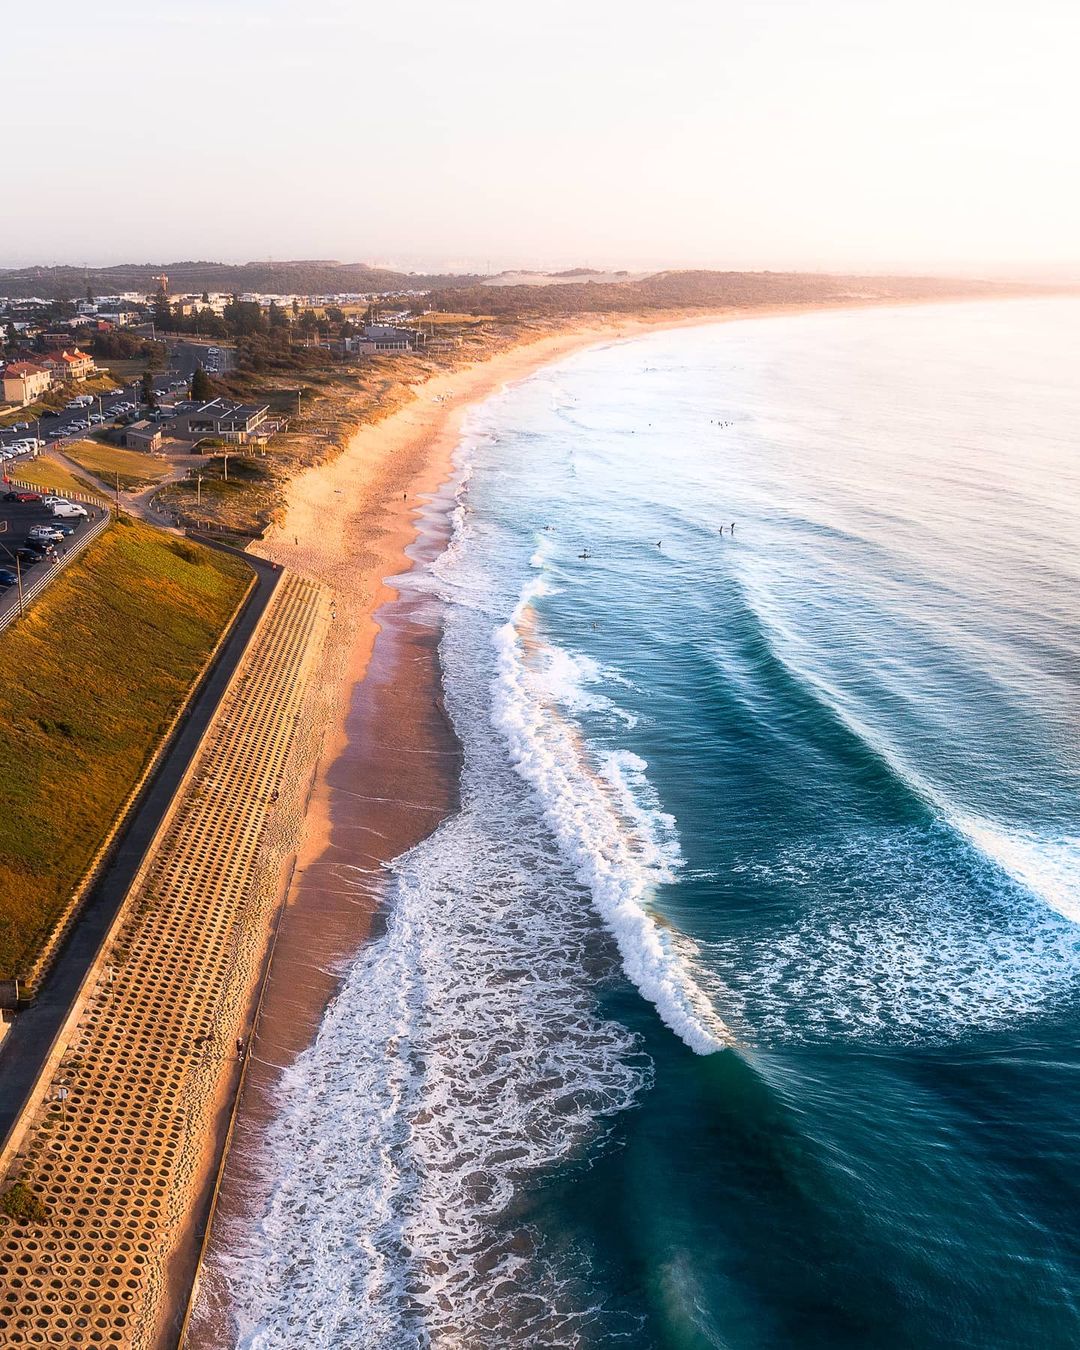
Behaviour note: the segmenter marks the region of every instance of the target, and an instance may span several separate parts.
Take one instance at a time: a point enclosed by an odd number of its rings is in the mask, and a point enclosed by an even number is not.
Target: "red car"
[[[28,491],[10,491],[4,494],[4,501],[24,502],[25,503],[40,502],[42,499],[42,494]]]

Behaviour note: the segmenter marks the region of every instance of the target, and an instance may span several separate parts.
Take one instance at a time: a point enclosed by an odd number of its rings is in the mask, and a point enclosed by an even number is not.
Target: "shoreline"
[[[264,1129],[273,1117],[282,1074],[314,1040],[346,966],[371,936],[380,912],[385,865],[430,834],[455,807],[460,749],[442,707],[438,604],[400,579],[414,567],[437,555],[449,539],[454,460],[468,409],[516,382],[587,347],[633,339],[654,331],[868,306],[854,305],[782,306],[649,320],[604,321],[574,326],[414,387],[417,397],[402,409],[355,432],[341,456],[305,471],[291,482],[286,519],[251,551],[320,581],[331,592],[335,616],[322,654],[321,683],[306,760],[292,771],[311,785],[293,859],[282,878],[285,900],[248,1072],[223,1173],[215,1224],[187,1341],[190,1350],[216,1350],[233,1342],[221,1257],[243,1245],[267,1186],[260,1164]]]

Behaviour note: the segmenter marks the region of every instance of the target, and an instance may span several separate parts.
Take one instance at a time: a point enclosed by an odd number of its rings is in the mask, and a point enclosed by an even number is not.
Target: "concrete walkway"
[[[257,557],[247,558],[257,573],[257,583],[190,708],[188,715],[118,844],[112,860],[94,890],[33,1005],[17,1017],[0,1047],[0,1158],[13,1127],[24,1108],[63,1022],[158,828],[281,577],[281,571]]]
[[[265,917],[246,913],[269,819],[273,816],[325,615],[321,594],[313,584],[292,575],[276,590],[197,757],[187,789],[178,798],[148,865],[139,870],[109,936],[108,957],[93,964],[75,1024],[64,1031],[64,1062],[51,1073],[50,1089],[13,1170],[48,1206],[46,1220],[18,1224],[0,1218],[0,1346],[141,1347],[171,1342],[166,1259],[189,1223],[199,1184],[213,1158],[213,1118],[237,1072],[236,1036],[246,1036],[245,1016],[265,939]]]

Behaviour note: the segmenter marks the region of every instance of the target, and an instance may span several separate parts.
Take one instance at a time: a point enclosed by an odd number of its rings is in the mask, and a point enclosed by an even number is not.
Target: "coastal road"
[[[260,618],[272,598],[282,574],[278,566],[247,554],[243,555],[258,575],[256,584],[194,700],[174,740],[124,832],[106,870],[94,888],[33,1005],[17,1016],[0,1047],[0,1146],[1,1150],[32,1092],[86,974],[91,967],[158,828],[218,706]]]
[[[169,349],[169,367],[189,380],[197,365],[202,365],[205,370],[210,365],[216,365],[220,374],[235,366],[235,350],[221,341],[209,340],[205,342],[185,339],[172,342]]]

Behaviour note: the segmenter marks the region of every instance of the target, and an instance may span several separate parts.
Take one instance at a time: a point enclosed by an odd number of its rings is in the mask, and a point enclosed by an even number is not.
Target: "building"
[[[354,355],[370,355],[379,350],[375,341],[361,336],[351,336],[342,340],[342,344],[345,354]]]
[[[124,429],[123,438],[125,447],[132,449],[153,453],[160,449],[162,442],[162,432],[160,427],[146,420],[142,420],[129,425]]]
[[[415,333],[411,330],[383,324],[364,324],[362,331],[362,337],[365,342],[374,343],[374,351],[396,351],[409,350],[414,344]]]
[[[240,404],[219,398],[205,403],[187,403],[178,405],[174,415],[164,423],[170,435],[184,440],[197,441],[206,438],[214,438],[233,444],[244,444],[265,438],[269,431],[264,428],[269,411],[269,405]]]
[[[77,349],[45,352],[35,363],[50,373],[53,383],[65,383],[83,380],[95,371],[96,367],[92,357]]]
[[[70,350],[62,350],[59,355],[64,380],[82,381],[95,372],[96,368],[93,358],[76,347]]]
[[[23,361],[8,364],[3,373],[3,391],[5,401],[25,406],[39,397],[51,386],[51,376],[49,371],[38,365]]]
[[[107,321],[115,327],[126,327],[136,323],[142,318],[141,312],[119,304],[116,308],[99,308],[98,315],[99,320]]]

